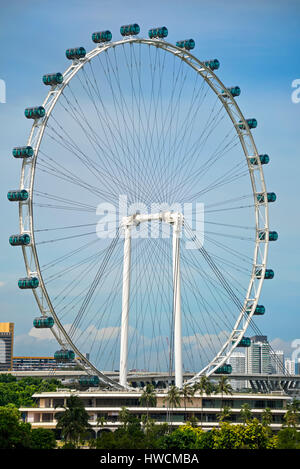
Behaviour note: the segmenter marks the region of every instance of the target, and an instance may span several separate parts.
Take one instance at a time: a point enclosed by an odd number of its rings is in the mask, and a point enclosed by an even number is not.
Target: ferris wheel
[[[139,36],[140,26],[133,24],[120,27],[121,38],[113,41],[111,31],[94,32],[91,37],[96,47],[87,53],[84,47],[67,48],[66,57],[71,63],[65,72],[44,74],[42,81],[49,89],[43,104],[25,109],[25,116],[33,122],[27,144],[13,149],[13,157],[23,159],[19,189],[8,191],[8,199],[19,203],[19,233],[8,238],[11,246],[21,246],[25,262],[26,274],[18,283],[19,288],[32,290],[41,314],[32,321],[35,328],[50,330],[61,348],[55,352],[55,360],[66,362],[75,358],[94,382],[122,389],[128,387],[129,370],[153,371],[175,374],[175,385],[182,388],[185,372],[192,372],[191,384],[201,376],[231,372],[229,357],[236,348],[250,346],[250,339],[245,335],[254,315],[264,315],[265,307],[258,303],[264,279],[272,279],[275,272],[267,267],[268,242],[277,240],[278,233],[269,229],[269,203],[276,201],[275,192],[267,192],[263,170],[270,157],[257,151],[252,132],[258,124],[255,118],[245,118],[236,102],[241,91],[238,86],[225,86],[216,74],[221,62],[216,59],[199,59],[191,53],[195,46],[194,39],[180,40],[174,45],[167,41],[168,29],[164,27],[150,29],[147,38]],[[119,371],[118,382],[108,377],[104,371]]]

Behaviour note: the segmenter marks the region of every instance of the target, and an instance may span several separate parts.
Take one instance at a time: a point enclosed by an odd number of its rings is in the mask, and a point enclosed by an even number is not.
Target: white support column
[[[175,376],[175,384],[177,388],[181,389],[183,385],[182,354],[182,337],[181,314],[181,299],[180,276],[180,237],[182,222],[182,218],[180,214],[175,214],[176,218],[173,225],[173,289],[174,321],[174,354]]]
[[[131,251],[131,225],[125,225],[124,228],[125,233],[124,246],[123,274],[122,308],[121,325],[120,359],[120,369],[119,382],[122,386],[127,387],[127,381],[128,361],[127,357],[128,353],[128,337],[129,315],[130,284]]]

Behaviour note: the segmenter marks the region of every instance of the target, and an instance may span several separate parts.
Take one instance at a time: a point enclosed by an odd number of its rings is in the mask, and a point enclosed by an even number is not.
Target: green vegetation
[[[89,420],[89,416],[84,407],[83,401],[76,396],[70,396],[67,400],[67,405],[63,407],[65,410],[56,414],[55,417],[57,421],[57,429],[61,429],[61,435],[64,440],[69,447],[75,448],[79,445],[80,441],[86,437],[87,433],[90,428]]]
[[[13,404],[17,407],[35,407],[35,402],[32,396],[35,393],[40,392],[55,391],[58,386],[63,387],[59,381],[55,379],[50,379],[46,380],[39,378],[26,377],[18,380],[13,376],[9,374],[2,374],[0,377],[0,406],[4,406],[8,404]]]
[[[175,450],[226,449],[300,449],[300,434],[298,430],[300,419],[300,402],[294,399],[287,407],[282,428],[276,435],[271,429],[272,417],[271,409],[267,408],[262,412],[261,421],[253,417],[251,407],[247,404],[242,405],[239,417],[240,424],[231,423],[232,410],[224,405],[223,396],[233,392],[225,377],[214,387],[205,376],[192,388],[185,387],[181,390],[171,385],[164,401],[167,405],[167,413],[170,414],[170,409],[176,409],[182,402],[186,411],[188,403],[193,403],[195,393],[210,395],[214,393],[221,394],[222,402],[218,427],[205,432],[197,418],[189,417],[190,421],[178,426],[171,422],[171,414],[167,423],[157,425],[149,416],[149,408],[156,406],[157,400],[154,387],[150,384],[145,387],[140,398],[140,406],[147,408],[147,412],[138,417],[125,407],[121,409],[119,416],[121,426],[115,431],[110,431],[106,426],[106,418],[99,414],[97,438],[89,439],[92,432],[88,414],[81,399],[74,395],[68,398],[63,412],[56,412],[57,428],[62,438],[62,449],[89,447],[95,449],[152,449]],[[54,379],[44,380],[37,378],[24,378],[18,381],[10,375],[0,375],[0,449],[54,449],[58,446],[55,437],[55,430],[40,428],[33,429],[30,424],[22,421],[18,407],[36,405],[32,396],[35,392],[55,391],[60,382]]]
[[[56,442],[53,431],[45,429],[31,429],[31,425],[28,423],[24,423],[21,419],[21,415],[17,408],[12,404],[8,404],[0,407],[0,449],[54,449],[56,446]]]

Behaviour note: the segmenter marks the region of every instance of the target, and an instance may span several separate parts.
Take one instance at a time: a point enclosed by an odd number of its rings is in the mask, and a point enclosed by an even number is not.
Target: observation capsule
[[[262,165],[264,164],[268,164],[270,160],[269,156],[267,154],[263,154],[258,156]],[[258,161],[256,157],[251,157],[250,159],[250,163],[253,165],[257,165],[258,163]]]
[[[153,28],[148,31],[148,35],[150,39],[155,38],[164,38],[168,36],[168,30],[164,25],[163,27]]]
[[[41,118],[45,116],[45,111],[44,107],[40,106],[36,106],[38,107],[26,108],[24,112],[26,118],[31,119],[37,119]]]
[[[215,374],[231,374],[232,372],[232,366],[229,364],[225,364],[220,367],[216,369]]]
[[[54,319],[50,316],[46,317],[44,316],[40,316],[42,317],[35,318],[33,322],[33,326],[36,328],[52,328],[54,324]]]
[[[71,48],[67,49],[65,53],[67,58],[67,59],[72,60],[77,59],[84,58],[86,54],[86,49],[85,51],[84,47],[77,47],[75,48]]]
[[[28,199],[29,195],[29,194],[26,190],[22,189],[24,190],[12,190],[7,193],[7,197],[9,201],[25,201]]]
[[[187,39],[189,40],[185,40],[177,41],[176,44],[177,47],[182,48],[187,50],[191,50],[194,49],[195,45],[195,41],[192,39]]]
[[[139,25],[135,23],[136,24],[124,25],[120,27],[120,32],[122,36],[130,36],[137,35],[140,33],[140,29]]]
[[[26,232],[25,234],[11,235],[9,238],[9,243],[13,246],[19,246],[26,245],[30,244],[30,237]]]
[[[269,231],[268,233],[268,237],[269,241],[276,241],[278,238],[278,233],[275,231]],[[261,231],[259,232],[258,233],[258,239],[262,241],[266,239],[266,233],[265,231]]]
[[[106,31],[96,32],[95,31],[92,35],[92,38],[93,42],[98,43],[102,43],[111,41],[112,37],[112,35],[111,31],[107,30]]]
[[[227,95],[228,97],[228,92],[234,97],[236,97],[240,95],[241,91],[240,87],[236,86],[228,88],[227,89],[222,91],[222,95],[226,97]]]
[[[19,279],[18,284],[19,288],[22,289],[33,289],[38,287],[39,285],[39,281],[37,277],[25,277],[27,278],[23,278]]]
[[[34,152],[32,147],[30,146],[26,146],[22,147],[15,147],[12,151],[13,156],[16,158],[28,158],[33,156]]]
[[[88,387],[95,387],[99,386],[100,381],[98,377],[99,376],[84,376],[79,378],[79,383],[81,386]]]
[[[267,193],[267,202],[274,202],[276,199],[276,194],[273,192],[269,192],[271,193]],[[257,193],[257,199],[259,203],[263,203],[265,202],[264,193]]]
[[[237,345],[237,347],[250,347],[251,343],[251,339],[248,337],[243,337]]]
[[[204,64],[207,68],[208,67],[211,71],[219,69],[220,63],[218,59],[212,59],[207,61],[205,61]]]
[[[251,119],[246,119],[246,124],[247,122],[248,126],[250,129],[258,127],[257,126],[257,120],[254,118],[249,118]],[[241,129],[246,129],[246,127],[242,121],[239,121],[238,127]]]
[[[47,74],[43,75],[42,80],[45,85],[51,85],[49,86],[61,84],[63,81],[63,76],[62,74],[58,72],[58,73]]]
[[[254,315],[264,315],[265,313],[265,307],[262,305],[257,305],[254,312]]]
[[[55,360],[61,362],[66,362],[74,360],[75,356],[73,350],[68,350],[63,349],[56,351],[54,355]]]
[[[257,305],[254,312],[254,315],[264,315],[265,313],[265,307],[262,305]],[[251,311],[251,307],[250,307],[246,309],[246,313],[248,313],[248,315]]]
[[[271,269],[266,269],[264,278],[267,279],[273,279],[274,275],[274,271]],[[262,277],[262,269],[256,269],[255,275],[257,279]]]

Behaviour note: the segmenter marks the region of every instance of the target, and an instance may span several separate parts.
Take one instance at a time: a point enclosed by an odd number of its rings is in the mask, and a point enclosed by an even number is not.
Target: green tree
[[[63,438],[67,443],[69,442],[77,447],[80,439],[85,437],[88,429],[92,428],[89,423],[89,416],[84,407],[84,405],[81,399],[74,395],[71,395],[67,400],[67,405],[63,406],[65,410],[56,414],[55,417],[57,421],[56,428],[61,430],[61,434]]]
[[[8,404],[8,405],[0,407],[0,449],[15,449],[30,448],[30,436],[31,428],[30,424],[22,422],[20,417],[20,413],[16,407],[12,404]]]
[[[30,440],[30,445],[31,449],[55,449],[56,447],[56,441],[54,433],[51,429],[41,428],[31,429]]]
[[[299,419],[300,415],[299,412],[300,404],[298,400],[294,399],[293,400],[293,401],[287,405],[287,410],[284,416],[284,418],[285,426],[289,427],[293,427],[296,428],[299,424]]]
[[[230,420],[231,416],[232,416],[232,412],[229,406],[224,406],[221,411],[219,416],[218,417],[219,422],[225,422],[229,420]]]
[[[200,425],[202,429],[203,415],[203,396],[204,392],[207,396],[209,395],[213,392],[213,388],[212,384],[207,376],[203,375],[198,382],[195,383],[194,387],[194,391],[199,393],[201,397],[201,410]]]
[[[215,394],[221,394],[221,409],[225,408],[224,407],[224,398],[223,400],[224,395],[231,395],[233,394],[233,390],[229,382],[227,377],[223,376],[221,376],[221,377],[219,380],[215,390]]]
[[[268,428],[272,422],[272,414],[271,409],[267,407],[267,408],[264,409],[262,413],[262,419],[261,417],[262,424],[264,427]]]
[[[192,397],[193,397],[195,393],[195,389],[189,385],[185,384],[180,391],[181,396],[183,397],[184,403],[185,415],[184,419],[186,422],[186,416],[187,402],[193,403]]]
[[[300,449],[300,433],[293,427],[282,428],[279,432],[278,431],[276,448],[279,449]]]
[[[252,416],[251,408],[249,404],[248,403],[244,403],[241,407],[240,416],[243,423],[245,424],[249,421],[251,420]]]
[[[171,385],[168,390],[166,398],[165,397],[164,402],[167,402],[168,413],[168,417],[170,420],[170,414],[169,409],[173,410],[175,408],[180,407],[181,403],[180,391],[176,386],[172,385]]]
[[[157,402],[157,400],[154,386],[152,384],[148,383],[145,387],[141,396],[139,400],[141,406],[146,406],[147,408],[147,420],[149,417],[149,407],[155,407]]]
[[[253,419],[245,425],[233,425],[227,422],[222,423],[220,428],[214,432],[213,436],[214,442],[213,449],[265,449],[274,447],[274,442],[270,438],[268,431],[259,423],[257,419]]]

